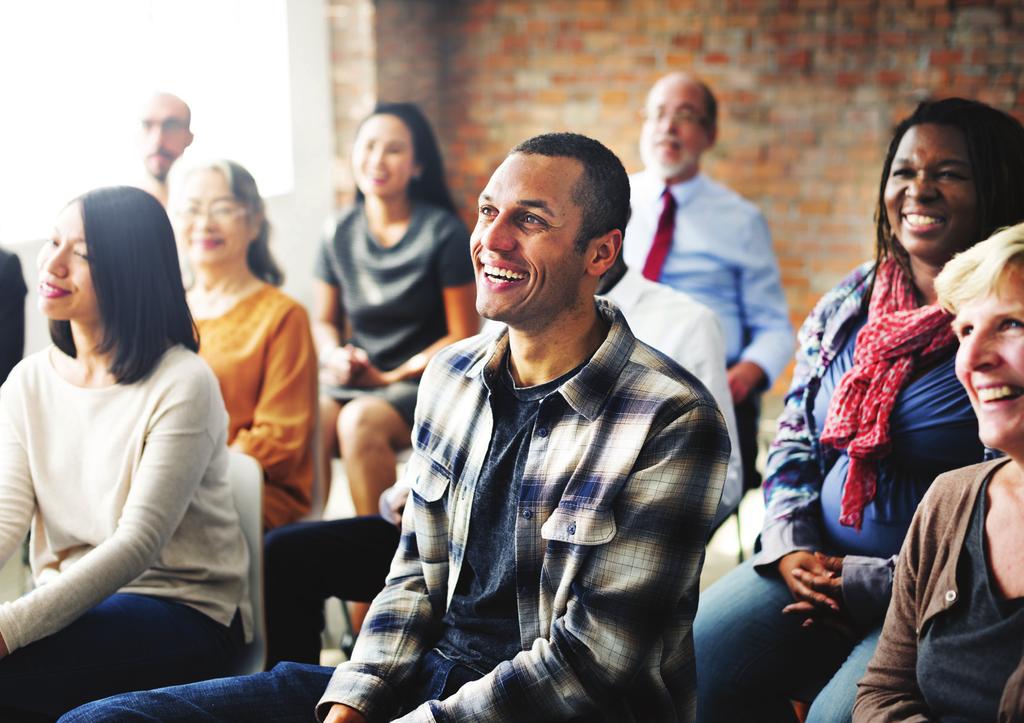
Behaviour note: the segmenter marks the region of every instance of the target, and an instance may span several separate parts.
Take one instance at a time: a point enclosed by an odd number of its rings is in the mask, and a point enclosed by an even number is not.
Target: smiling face
[[[909,255],[912,269],[923,268],[940,269],[954,254],[967,248],[978,240],[977,195],[965,138],[959,130],[951,126],[931,124],[919,124],[909,128],[900,141],[885,187],[884,200],[889,224],[896,239]]]
[[[179,207],[176,212],[175,230],[179,243],[193,267],[236,269],[247,265],[246,257],[249,245],[258,236],[260,219],[253,217],[253,213],[235,198],[224,174],[214,169],[199,169],[188,175],[183,181]]]
[[[407,195],[410,181],[422,171],[416,162],[412,134],[408,128],[398,117],[388,114],[370,116],[360,127],[353,149],[352,161],[356,185],[365,196],[375,196],[386,199]]]
[[[99,305],[93,285],[81,209],[77,203],[65,208],[57,218],[51,239],[41,249],[37,258],[37,264],[39,272],[38,303],[40,311],[51,320],[76,322],[85,325],[98,325],[100,321]]]
[[[641,130],[640,151],[645,166],[669,184],[690,179],[699,171],[700,156],[715,143],[715,131],[705,125],[708,121],[705,92],[702,87],[690,77],[682,74],[675,74],[661,79],[652,88],[648,96],[644,114],[645,119]]]
[[[998,291],[961,305],[953,325],[960,342],[956,360],[956,374],[967,392],[979,421],[979,435],[985,445],[1003,451],[1018,459],[1024,458],[1024,349],[1024,271],[1018,266],[1009,268],[998,287]]]
[[[573,191],[583,171],[582,165],[574,159],[517,153],[507,157],[492,176],[479,199],[478,219],[471,238],[471,253],[477,280],[477,310],[483,317],[507,323],[511,329],[530,332],[542,332],[561,315],[578,311],[583,304],[593,304],[592,297],[600,272],[588,271],[588,253],[577,252],[574,242],[582,220],[582,211],[573,199]]]

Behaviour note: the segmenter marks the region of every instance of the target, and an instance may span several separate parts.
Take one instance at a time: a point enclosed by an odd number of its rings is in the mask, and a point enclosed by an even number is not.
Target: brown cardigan
[[[929,721],[930,715],[917,684],[916,671],[918,640],[926,622],[957,604],[958,596],[956,570],[976,498],[985,479],[1009,459],[999,459],[951,471],[938,477],[919,506],[899,556],[895,573],[892,598],[877,649],[860,684],[853,715],[854,722],[905,721]],[[1005,685],[999,708],[999,722],[1024,721],[1024,662],[1023,658]]]

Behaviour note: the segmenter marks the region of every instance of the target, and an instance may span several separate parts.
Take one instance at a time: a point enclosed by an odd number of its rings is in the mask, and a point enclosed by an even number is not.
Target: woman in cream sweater
[[[33,591],[0,607],[0,720],[51,718],[86,701],[124,691],[224,675],[252,625],[246,583],[248,556],[227,480],[227,417],[215,377],[195,353],[197,343],[178,271],[172,229],[160,203],[143,191],[124,187],[93,190],[70,203],[58,216],[50,240],[39,253],[39,308],[49,319],[53,345],[23,360],[0,389],[0,561],[17,554],[29,528]]]

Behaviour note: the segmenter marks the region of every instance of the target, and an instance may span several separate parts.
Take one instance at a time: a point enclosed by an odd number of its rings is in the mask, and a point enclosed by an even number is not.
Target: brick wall
[[[1018,0],[548,0],[331,0],[335,32],[335,82],[339,132],[339,198],[347,197],[348,130],[354,107],[347,95],[354,77],[385,100],[418,100],[438,127],[454,194],[470,224],[477,194],[509,147],[536,132],[573,130],[597,137],[618,153],[630,171],[639,169],[637,113],[652,82],[669,70],[688,69],[703,77],[716,91],[721,105],[720,140],[704,162],[705,170],[760,205],[772,229],[794,325],[799,323],[819,296],[871,251],[874,204],[881,164],[892,126],[924,97],[957,94],[977,98],[1024,117],[1024,8]],[[354,12],[372,26],[372,32],[338,16],[341,9]],[[367,43],[375,47],[372,60],[363,56]]]

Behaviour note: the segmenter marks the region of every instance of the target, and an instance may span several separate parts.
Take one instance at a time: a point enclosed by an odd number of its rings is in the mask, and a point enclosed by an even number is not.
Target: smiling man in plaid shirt
[[[549,721],[555,720],[686,721],[694,718],[695,674],[691,633],[706,538],[720,496],[729,454],[727,429],[712,397],[690,373],[634,338],[616,307],[593,296],[599,280],[615,261],[629,214],[629,185],[624,169],[614,154],[595,140],[573,134],[547,134],[521,143],[501,164],[482,193],[470,249],[477,276],[477,307],[482,315],[508,325],[498,336],[477,336],[439,352],[424,372],[413,432],[414,452],[407,469],[413,493],[403,518],[402,540],[384,589],[371,607],[351,660],[335,670],[282,663],[272,673],[123,696],[88,707],[68,720],[139,720],[141,711],[164,720],[233,720],[249,713],[263,720],[306,720],[315,701],[318,719],[329,721]]]

